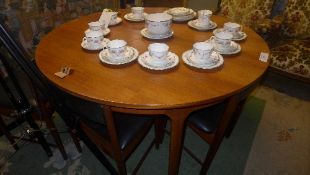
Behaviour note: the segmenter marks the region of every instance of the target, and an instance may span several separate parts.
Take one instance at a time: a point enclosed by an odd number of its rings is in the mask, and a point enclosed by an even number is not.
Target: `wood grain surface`
[[[190,49],[195,42],[208,40],[212,35],[212,31],[198,31],[188,26],[187,23],[173,23],[172,26],[174,33],[173,37],[162,40],[150,40],[142,36],[140,32],[145,26],[144,22],[140,23],[126,21],[125,19],[118,25],[110,27],[111,33],[105,37],[111,40],[114,39],[122,39],[127,41],[128,45],[137,49],[140,55],[146,51],[149,44],[156,42],[163,42],[169,45],[170,51],[175,53],[179,56],[180,62],[178,66],[170,70],[160,71],[154,71],[144,68],[138,64],[137,60],[129,64],[121,66],[112,66],[101,63],[98,56],[99,52],[91,52],[84,50],[81,46],[81,42],[89,22],[98,20],[101,14],[97,13],[77,19],[62,25],[57,28],[44,37],[36,50],[35,58],[37,66],[50,81],[60,88],[71,94],[106,105],[118,107],[141,109],[168,109],[206,104],[225,98],[240,91],[262,76],[269,64],[258,60],[261,51],[269,53],[269,49],[267,45],[261,37],[248,27],[243,27],[243,31],[248,35],[247,40],[239,42],[242,48],[241,54],[229,56],[224,56],[224,65],[214,70],[201,70],[187,66],[181,59],[182,53]],[[55,76],[54,73],[59,71],[64,66],[70,66],[73,70],[72,74],[62,79]],[[216,22],[220,29],[224,22],[229,22],[225,17],[213,16],[212,20]],[[164,8],[146,8],[145,12],[149,13],[156,12],[163,12]],[[123,17],[127,10],[120,10],[119,17]]]

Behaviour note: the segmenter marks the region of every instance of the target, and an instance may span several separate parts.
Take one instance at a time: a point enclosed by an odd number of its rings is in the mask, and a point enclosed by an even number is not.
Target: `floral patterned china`
[[[218,53],[216,52],[212,52],[210,56],[210,58],[212,61],[205,62],[197,61],[197,59],[195,57],[194,51],[192,50],[188,50],[182,54],[182,59],[184,62],[186,64],[193,67],[203,69],[213,69],[221,66],[222,64],[223,66],[224,61],[223,57]]]
[[[119,17],[118,16],[115,20],[111,20],[109,24],[109,26],[113,26],[118,24],[122,22],[122,19]]]
[[[81,46],[82,48],[88,50],[92,51],[101,50],[107,47],[107,44],[110,40],[106,38],[104,38],[102,42],[100,43],[102,44],[96,45],[92,45],[90,44],[85,40],[82,41]]]
[[[120,58],[114,59],[116,58],[112,57],[108,49],[106,49],[102,50],[99,54],[99,58],[101,62],[106,64],[113,65],[120,65],[132,62],[133,61],[137,58],[139,54],[137,50],[137,49],[134,48],[129,46],[126,46],[126,50],[124,56]]]
[[[169,51],[166,57],[163,62],[159,62],[158,60],[154,60],[151,55],[150,55],[148,51],[146,52],[145,52],[138,57],[138,62],[142,67],[153,70],[164,70],[172,68],[178,65],[179,61],[179,59],[177,55]]]
[[[168,10],[167,9],[167,13],[173,16],[183,16],[191,14],[191,9],[183,7],[174,7],[176,8],[172,8]]]
[[[172,13],[168,10],[167,10],[163,12],[171,15],[172,15],[172,20],[178,22],[182,22],[190,20],[194,18],[197,14],[194,10],[190,9],[188,9],[188,13],[181,13],[177,15],[173,15],[173,13]],[[172,9],[174,9],[173,7]]]
[[[142,36],[143,36],[149,39],[165,39],[170,37],[173,36],[173,32],[174,33],[171,29],[168,33],[164,34],[162,34],[158,35],[150,33],[147,28],[145,28],[141,30],[141,32]]]
[[[147,13],[143,13],[143,16],[139,18],[137,18],[131,13],[127,13],[129,14],[125,14],[124,17],[126,20],[134,22],[140,22],[145,20],[145,18],[148,14]]]
[[[243,40],[247,38],[247,34],[244,32],[240,31],[238,32],[234,35],[233,36],[232,40],[236,41],[240,41]],[[224,31],[224,29],[222,28],[217,28],[219,29],[215,29],[213,32],[213,34],[214,34]]]
[[[109,28],[105,28],[104,30],[99,30],[99,32],[102,32],[104,36],[108,35],[111,31]],[[92,30],[88,29],[84,32],[89,32]]]
[[[191,27],[201,31],[212,30],[216,28],[217,26],[217,24],[215,22],[211,21],[210,21],[208,25],[203,25],[199,24],[197,19],[193,20],[192,20],[188,22],[188,25]]]
[[[233,41],[229,41],[231,42],[226,46],[228,47],[224,47],[216,43],[213,38],[215,37],[211,37],[210,39],[205,42],[211,42],[213,45],[216,51],[220,53],[220,54],[227,55],[231,55],[236,54],[240,52],[241,52],[241,46],[237,43]]]

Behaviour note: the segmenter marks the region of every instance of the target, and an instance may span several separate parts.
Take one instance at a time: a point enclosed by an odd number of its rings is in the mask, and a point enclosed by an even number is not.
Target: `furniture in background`
[[[310,2],[306,0],[295,1],[283,0],[252,0],[248,1],[238,0],[223,0],[219,3],[220,7],[219,14],[226,16],[231,20],[242,24],[246,26],[249,26],[262,36],[268,43],[271,49],[270,58],[271,62],[270,66],[270,70],[272,70],[292,78],[308,82],[310,81],[310,49],[309,44],[310,32],[310,15],[309,17],[310,9]]]
[[[161,125],[159,125],[165,118],[160,116],[155,123],[154,117],[143,115],[133,115],[116,112],[113,112],[105,107],[70,95],[60,90],[53,86],[46,83],[34,64],[26,57],[28,56],[24,51],[12,38],[1,25],[1,40],[9,51],[12,57],[24,70],[24,71],[30,68],[26,73],[28,77],[41,93],[46,95],[57,112],[64,118],[64,120],[72,130],[76,130],[78,135],[94,153],[97,158],[111,171],[111,174],[116,174],[114,168],[110,166],[102,152],[106,153],[115,159],[120,174],[127,174],[126,169],[125,162],[136,148],[141,142],[153,124],[156,123],[155,130],[155,135],[156,137],[142,158],[134,172],[140,167],[146,155],[154,144],[156,141],[157,149],[162,141],[163,136],[158,137],[163,134],[163,129],[160,129]],[[5,59],[3,55],[1,53],[1,59]],[[35,80],[36,76],[40,80]]]
[[[246,26],[243,30],[247,33],[248,37],[246,41],[240,43],[242,50],[241,54],[233,55],[230,59],[226,59],[223,67],[209,71],[202,71],[189,67],[181,61],[176,68],[158,72],[145,69],[135,62],[117,67],[101,64],[97,53],[82,50],[80,44],[89,21],[94,21],[99,18],[100,12],[67,23],[49,33],[40,43],[37,48],[35,60],[39,69],[49,81],[70,94],[102,105],[107,109],[116,112],[135,114],[159,115],[167,115],[171,121],[171,131],[169,161],[169,174],[178,174],[182,151],[185,122],[189,114],[194,111],[220,102],[238,93],[261,77],[268,68],[268,63],[259,61],[258,58],[261,52],[269,52],[269,48],[261,37]],[[207,40],[213,32],[197,32],[183,23],[175,23],[171,25],[174,32],[174,37],[161,40],[169,45],[171,51],[180,57],[184,51],[191,49],[194,42]],[[140,54],[146,51],[149,44],[154,41],[143,38],[140,32],[144,27],[144,23],[132,23],[123,19],[121,24],[111,27],[111,32],[107,37],[111,39],[125,39],[128,45],[137,49]],[[73,73],[62,80],[53,74],[66,64],[73,69]],[[214,16],[213,20],[220,26],[227,22],[227,18]],[[162,12],[168,8],[145,8],[146,13]],[[129,10],[120,10],[119,16],[125,15]]]
[[[26,121],[30,127],[25,134],[32,135],[35,137],[30,140],[40,144],[43,148],[49,157],[52,156],[52,152],[41,131],[39,127],[35,122],[32,116],[34,109],[30,104],[20,85],[9,64],[3,57],[1,53],[0,66],[0,80],[1,86],[0,90],[4,90],[1,93],[0,110],[1,108],[0,121],[0,129],[1,133],[5,134],[9,141],[16,150],[20,149],[19,148],[15,140],[26,139],[23,134],[20,139],[20,137],[16,137],[9,132],[14,129]],[[6,123],[3,118],[5,116],[10,117],[12,122]]]

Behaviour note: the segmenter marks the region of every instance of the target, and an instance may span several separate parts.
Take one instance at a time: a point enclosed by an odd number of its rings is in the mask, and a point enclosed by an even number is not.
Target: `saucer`
[[[106,38],[104,38],[101,44],[102,45],[95,46],[97,47],[91,46],[86,42],[88,41],[82,41],[81,46],[82,48],[88,50],[92,51],[101,50],[107,47],[107,44],[110,40]]]
[[[240,31],[239,34],[239,36],[237,37],[234,36],[232,40],[236,41],[240,41],[245,39],[247,36],[248,35],[244,32]],[[218,33],[224,30],[222,29],[224,28],[218,28],[220,29],[215,29],[213,32],[213,34]]]
[[[163,64],[158,64],[158,61],[154,62],[151,56],[150,56],[148,51],[146,51],[138,57],[138,61],[141,66],[147,68],[147,69],[156,70],[164,70],[172,68],[178,65],[179,61],[179,59],[177,55],[171,52],[168,52],[167,59],[166,57],[167,61]]]
[[[132,13],[127,13],[129,14],[125,14],[124,17],[126,20],[134,22],[140,22],[145,20],[145,16],[147,16],[147,13],[143,13],[143,18],[134,18]]]
[[[212,69],[216,68],[220,66],[224,63],[224,59],[223,58],[220,54],[216,52],[212,52],[211,56],[212,62],[210,63],[205,63],[201,62],[199,63],[194,60],[195,59],[194,57],[193,50],[187,50],[189,51],[185,51],[182,55],[183,62],[190,66],[203,69]]]
[[[173,7],[175,8],[171,8],[167,10],[167,13],[173,16],[182,16],[189,15],[191,13],[191,9],[183,7]]]
[[[191,9],[190,8],[190,13],[185,15],[179,15],[181,16],[177,15],[179,16],[172,15],[172,20],[178,22],[182,22],[190,20],[194,18],[197,14],[196,12]],[[163,12],[165,12],[165,13],[169,14],[168,10],[167,10]]]
[[[230,48],[220,48],[216,45],[218,44],[215,44],[213,40],[210,41],[210,39],[205,42],[211,42],[211,43],[214,47],[216,51],[217,51],[221,54],[226,55],[231,55],[239,53],[241,50],[241,46],[237,43],[233,41],[231,41],[231,43],[229,47]]]
[[[165,34],[159,35],[150,34],[147,29],[148,28],[145,28],[141,30],[141,34],[145,37],[149,39],[163,39],[168,38],[172,36],[173,36],[174,31],[173,33],[172,29],[169,33]]]
[[[108,35],[110,33],[110,29],[108,28],[106,28],[102,31],[104,36]],[[90,32],[90,29],[88,29],[84,32]]]
[[[198,20],[196,19],[197,20],[192,20],[188,22],[188,24],[189,26],[198,30],[204,31],[209,30],[215,29],[217,26],[217,24],[215,22],[211,21],[210,21],[209,25],[201,26],[197,25]]]
[[[99,54],[99,58],[101,62],[112,65],[120,65],[128,63],[133,61],[137,58],[139,53],[138,52],[135,48],[128,46],[127,45],[127,49],[124,57],[119,59],[120,58],[116,59],[111,58],[110,54],[109,53],[108,49],[106,49],[102,50]]]
[[[112,22],[113,21],[110,21],[109,26],[113,26],[118,24],[122,22],[122,18],[118,17],[117,18],[116,20]]]

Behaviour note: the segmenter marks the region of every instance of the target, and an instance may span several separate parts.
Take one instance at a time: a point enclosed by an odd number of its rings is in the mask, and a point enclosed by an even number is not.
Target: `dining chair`
[[[0,87],[1,93],[0,91],[1,96],[0,105],[0,131],[5,134],[9,141],[11,143],[15,150],[19,150],[16,140],[25,139],[27,138],[15,136],[10,133],[11,130],[14,129],[26,121],[30,127],[27,131],[27,133],[30,137],[33,133],[33,136],[38,140],[30,139],[30,141],[36,142],[41,144],[43,148],[49,157],[52,156],[52,152],[38,125],[35,122],[32,115],[34,111],[33,105],[31,106],[18,81],[8,63],[8,62],[1,57],[0,64]],[[7,116],[12,122],[6,123],[2,117]]]
[[[209,148],[205,158],[202,163],[191,151],[186,148],[186,150],[189,154],[191,156],[203,166],[200,171],[200,175],[205,175],[207,172],[217,151],[219,148],[222,141],[225,136],[228,137],[230,136],[237,122],[241,112],[243,108],[247,98],[252,91],[256,86],[258,81],[249,87],[221,102],[206,108],[195,111],[189,115],[188,120],[188,126],[199,136],[205,141],[209,144]]]
[[[116,162],[119,174],[127,174],[125,162],[142,141],[152,126],[156,123],[155,127],[155,137],[135,169],[133,175],[137,172],[147,154],[156,142],[157,147],[163,141],[158,128],[162,127],[158,125],[158,120],[166,119],[164,116],[134,115],[117,112],[113,112],[110,107],[102,105],[73,96],[59,89],[48,82],[34,64],[30,60],[25,53],[22,47],[20,47],[8,33],[2,25],[0,25],[0,38],[14,60],[22,69],[31,81],[38,89],[41,93],[47,96],[51,104],[64,120],[70,129],[80,137],[103,165],[109,170],[111,174],[117,174],[115,170],[107,160],[103,153],[105,153],[112,157]],[[155,117],[159,118],[155,123]],[[4,57],[2,53],[0,57]]]

